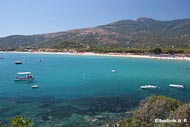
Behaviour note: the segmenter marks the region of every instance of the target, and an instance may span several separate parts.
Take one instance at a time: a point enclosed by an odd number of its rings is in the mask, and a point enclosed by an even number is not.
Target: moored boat
[[[17,81],[24,81],[33,80],[34,78],[34,77],[31,72],[18,72],[17,75],[14,80]]]
[[[21,64],[23,63],[19,60],[17,60],[16,59],[15,64]]]
[[[39,85],[33,85],[30,87],[35,88],[39,88]]]
[[[114,69],[112,69],[112,73],[115,73],[117,71]]]
[[[142,89],[153,89],[160,88],[158,86],[150,85],[146,85],[139,87]]]
[[[184,88],[184,85],[180,84],[169,84],[170,87],[175,88]]]

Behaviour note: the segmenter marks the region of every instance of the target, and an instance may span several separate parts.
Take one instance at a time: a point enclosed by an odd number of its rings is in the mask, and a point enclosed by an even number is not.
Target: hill
[[[157,47],[166,48],[186,48],[190,47],[190,19],[181,19],[169,21],[161,21],[145,17],[141,17],[136,20],[123,20],[104,25],[96,27],[72,30],[61,32],[42,34],[23,36],[25,35],[14,35],[6,37],[0,38],[0,49],[3,50],[9,49],[28,48],[45,48],[68,49],[74,49],[97,48],[153,48]]]

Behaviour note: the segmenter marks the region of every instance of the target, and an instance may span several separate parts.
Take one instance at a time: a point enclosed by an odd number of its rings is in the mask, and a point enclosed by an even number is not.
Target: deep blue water
[[[5,53],[0,53],[0,61],[0,121],[6,124],[10,118],[16,115],[22,115],[28,118],[32,118],[34,126],[79,126],[98,126],[91,123],[92,118],[101,117],[101,121],[109,121],[111,115],[113,119],[125,116],[124,112],[128,111],[138,106],[140,100],[152,95],[163,95],[172,97],[184,101],[190,101],[190,69],[185,69],[190,66],[190,61],[164,60],[133,58],[104,57],[98,56],[86,56],[64,55],[27,54]],[[34,82],[15,82],[14,79],[15,73],[24,71],[31,71],[35,77]],[[150,84],[157,85],[161,88],[158,90],[143,90],[139,89],[140,85]],[[179,83],[185,85],[185,89],[175,89],[169,88],[169,83]],[[21,65],[15,65],[14,62],[18,58],[24,63]],[[32,89],[30,85],[37,84],[41,87],[38,89]],[[116,69],[116,73],[111,72],[112,69]]]

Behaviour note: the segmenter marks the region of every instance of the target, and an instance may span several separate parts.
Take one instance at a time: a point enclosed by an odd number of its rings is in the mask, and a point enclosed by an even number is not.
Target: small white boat
[[[170,87],[175,88],[184,88],[184,85],[178,84],[169,84]]]
[[[35,88],[39,88],[39,86],[37,85],[33,85],[30,87]]]
[[[117,71],[114,69],[112,69],[112,73],[115,73]]]
[[[146,85],[139,87],[142,89],[153,89],[160,88],[158,86],[150,85]]]
[[[16,59],[15,64],[21,64],[23,63],[19,60],[17,60]]]
[[[34,78],[34,77],[31,72],[18,72],[17,75],[14,80],[17,81],[24,81],[33,80]]]

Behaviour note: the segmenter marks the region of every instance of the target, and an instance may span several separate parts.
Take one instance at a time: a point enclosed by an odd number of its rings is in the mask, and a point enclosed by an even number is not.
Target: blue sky
[[[154,18],[160,20],[169,20],[185,18],[190,18],[190,0],[0,0],[0,37],[16,34],[21,34],[25,35],[34,34],[54,32],[62,31],[79,28],[92,27],[105,24],[110,23],[114,21],[125,19],[136,19],[139,17],[147,17]]]

